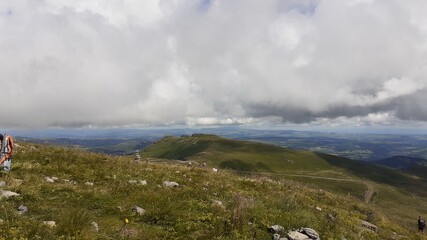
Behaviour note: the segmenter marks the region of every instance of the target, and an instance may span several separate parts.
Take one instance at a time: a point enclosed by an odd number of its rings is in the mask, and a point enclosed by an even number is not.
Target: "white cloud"
[[[208,125],[217,124],[264,124],[281,122],[339,124],[342,119],[359,124],[402,124],[406,121],[427,121],[427,111],[424,105],[427,88],[427,73],[426,60],[427,46],[426,3],[393,1],[291,0],[181,1],[151,0],[147,1],[125,0],[100,1],[96,0],[39,0],[5,0],[0,2],[0,79],[3,98],[12,101],[2,106],[4,114],[0,119],[0,127],[99,126],[157,125],[170,124]]]

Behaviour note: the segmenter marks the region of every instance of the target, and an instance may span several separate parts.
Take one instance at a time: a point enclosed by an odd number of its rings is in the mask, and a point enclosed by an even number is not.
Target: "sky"
[[[1,0],[0,5],[0,79],[2,102],[0,128],[29,129],[54,128],[99,128],[167,126],[207,126],[211,125],[336,127],[363,128],[371,127],[427,129],[427,1],[373,0],[101,0]]]

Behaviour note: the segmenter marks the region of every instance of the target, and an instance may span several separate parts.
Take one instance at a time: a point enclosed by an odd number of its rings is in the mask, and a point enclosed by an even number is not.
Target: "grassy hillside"
[[[319,187],[336,193],[350,195],[383,208],[389,216],[404,224],[409,228],[413,226],[414,219],[419,215],[427,215],[427,187],[426,180],[421,174],[413,175],[388,168],[326,154],[303,151],[299,151],[253,142],[231,140],[212,135],[197,134],[192,136],[172,137],[166,137],[145,148],[140,152],[143,157],[186,160],[187,161],[206,162],[208,165],[225,169],[230,169],[240,174],[251,172],[280,179],[290,179],[309,184],[314,187]]]
[[[417,186],[422,183],[401,172],[379,166],[372,165],[362,162],[320,153],[292,150],[276,146],[254,142],[231,140],[212,135],[196,134],[191,136],[175,137],[166,137],[145,148],[141,152],[141,156],[155,158],[185,160],[190,161],[204,161],[209,164],[223,168],[241,171],[282,173],[316,174],[314,175],[333,177],[345,176],[360,177],[382,183],[405,187],[410,186]]]
[[[212,239],[271,239],[265,228],[278,223],[287,229],[303,227],[315,228],[320,234],[322,239],[391,239],[399,236],[403,239],[422,239],[420,236],[389,218],[379,209],[352,196],[337,194],[295,181],[262,176],[241,176],[225,171],[213,172],[209,168],[189,167],[174,161],[164,162],[135,163],[130,157],[117,157],[52,146],[17,143],[12,173],[2,173],[0,179],[7,184],[0,189],[16,192],[19,196],[0,199],[2,206],[0,213],[1,220],[0,239]],[[380,231],[376,233],[360,227],[360,220],[368,220],[380,227]],[[181,184],[176,188],[165,187],[161,184],[167,180]],[[139,215],[131,210],[134,204],[146,210],[145,214]],[[28,206],[28,212],[20,215],[16,209],[21,205]],[[49,226],[42,221],[55,221],[56,226]],[[92,226],[91,222],[97,222],[99,232]],[[146,181],[146,185],[140,184],[139,180]],[[125,217],[129,220],[129,224],[124,223]]]

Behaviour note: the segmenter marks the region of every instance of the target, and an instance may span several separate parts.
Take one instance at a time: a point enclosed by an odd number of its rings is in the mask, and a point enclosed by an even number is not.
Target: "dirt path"
[[[317,176],[302,174],[296,174],[276,173],[262,172],[258,172],[238,171],[230,170],[230,172],[251,173],[265,175],[289,176],[296,177],[301,177],[315,179],[322,179],[336,181],[353,182],[360,183],[365,185],[367,189],[364,196],[364,202],[367,203],[371,203],[375,190],[373,184],[367,181],[349,178],[341,178],[325,177]]]
[[[370,183],[365,181],[363,182],[367,187],[367,192],[366,190],[364,198],[365,202],[366,203],[371,203],[373,196],[375,192],[375,190],[372,184],[373,183]]]
[[[367,203],[371,203],[375,190],[373,184],[367,181],[359,180],[360,179],[346,178],[341,178],[327,177],[317,176],[302,174],[294,174],[282,173],[260,172],[243,171],[229,170],[224,170],[224,169],[220,171],[243,173],[260,175],[281,176],[299,177],[315,179],[322,179],[336,181],[352,182],[364,184],[365,185],[367,189],[364,196],[364,202]],[[184,163],[187,164],[187,162],[185,161],[180,161],[174,160],[182,164]],[[159,161],[156,159],[158,161],[153,161],[158,163],[163,161]]]

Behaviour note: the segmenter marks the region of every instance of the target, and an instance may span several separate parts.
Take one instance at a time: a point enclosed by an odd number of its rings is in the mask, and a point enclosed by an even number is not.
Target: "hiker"
[[[0,166],[8,172],[11,170],[11,155],[13,150],[14,144],[13,138],[9,135],[7,134],[3,134],[5,135],[0,134],[0,146],[1,144],[0,150],[1,148],[0,155]]]
[[[420,215],[418,221],[418,226],[419,232],[424,233],[425,225],[426,227],[425,222],[425,221]]]

